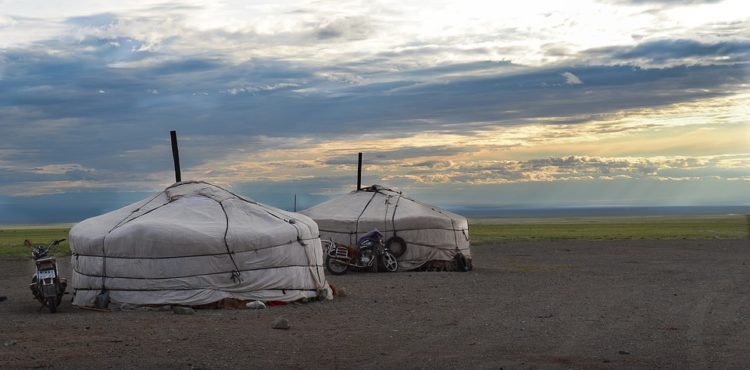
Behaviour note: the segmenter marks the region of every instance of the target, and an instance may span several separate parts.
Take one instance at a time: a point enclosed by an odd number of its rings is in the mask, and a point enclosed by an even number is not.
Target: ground
[[[199,310],[193,315],[137,311],[96,312],[74,308],[67,298],[56,314],[40,311],[27,286],[33,266],[31,259],[0,258],[0,295],[9,299],[0,303],[0,368],[442,368],[515,369],[519,368],[602,369],[640,368],[697,369],[744,369],[750,362],[750,240],[746,240],[596,241],[512,241],[472,247],[475,269],[470,273],[444,272],[358,273],[327,277],[337,288],[345,288],[348,294],[329,302],[287,305],[263,310]],[[285,316],[291,324],[290,330],[271,329],[273,319]],[[69,263],[60,266],[69,275]]]

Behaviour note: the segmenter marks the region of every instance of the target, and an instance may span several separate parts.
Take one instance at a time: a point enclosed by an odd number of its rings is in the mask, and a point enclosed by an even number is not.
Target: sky
[[[174,183],[169,130],[177,130],[183,180],[204,180],[283,209],[293,209],[295,193],[299,210],[355,189],[357,153],[364,152],[363,184],[380,184],[441,207],[553,208],[576,207],[750,205],[750,16],[744,1],[601,0],[547,1],[186,1],[0,1],[0,223],[76,222],[146,197]]]

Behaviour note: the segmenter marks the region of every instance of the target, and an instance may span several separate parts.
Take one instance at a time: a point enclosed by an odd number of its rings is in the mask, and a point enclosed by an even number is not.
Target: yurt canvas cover
[[[226,298],[245,300],[270,300],[289,301],[326,294],[330,297],[330,289],[325,279],[321,246],[316,223],[304,215],[284,211],[243,198],[223,189],[204,182],[182,182],[173,185],[152,197],[111,212],[82,221],[71,229],[69,238],[72,254],[74,305],[91,306],[100,292],[108,290],[112,303],[201,305],[216,302]]]
[[[399,259],[399,269],[408,270],[419,268],[429,261],[452,261],[459,251],[470,263],[471,257],[467,219],[454,213],[410,199],[397,192],[378,185],[373,186],[335,198],[301,212],[316,221],[320,229],[321,238],[353,246],[357,239],[375,227],[382,232],[386,241],[395,236],[403,238],[407,245],[407,251]]]

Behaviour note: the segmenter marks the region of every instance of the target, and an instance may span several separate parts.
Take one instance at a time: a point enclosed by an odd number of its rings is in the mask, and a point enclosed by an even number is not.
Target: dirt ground
[[[74,308],[67,298],[56,314],[40,311],[27,286],[33,266],[32,260],[0,259],[0,294],[9,298],[0,304],[0,368],[385,368],[516,369],[535,368],[586,369],[656,368],[679,369],[744,369],[750,365],[750,240],[705,240],[697,241],[588,241],[508,242],[497,245],[472,247],[475,269],[470,273],[446,272],[352,273],[342,276],[329,276],[329,282],[346,289],[349,295],[329,302],[287,305],[263,310],[199,310],[193,315],[178,315],[171,312],[121,311],[103,313]],[[271,329],[273,319],[285,316],[291,324],[290,330]],[[69,263],[60,267],[69,275]]]

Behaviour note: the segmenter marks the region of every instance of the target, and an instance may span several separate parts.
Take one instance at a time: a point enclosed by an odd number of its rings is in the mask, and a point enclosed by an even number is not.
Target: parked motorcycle
[[[326,250],[326,267],[329,272],[335,275],[340,275],[345,274],[350,267],[380,271],[394,272],[398,270],[398,262],[391,249],[383,243],[383,235],[376,228],[361,237],[358,241],[357,246],[338,245],[332,241],[328,242]]]
[[[51,252],[60,245],[65,239],[51,241],[46,247],[43,245],[32,246],[31,242],[27,240],[23,243],[27,246],[32,248],[32,257],[34,258],[36,266],[36,271],[32,278],[30,288],[34,296],[42,305],[42,307],[47,307],[51,313],[55,313],[58,306],[61,302],[67,286],[67,280],[59,276],[59,272],[54,258],[50,256]]]

